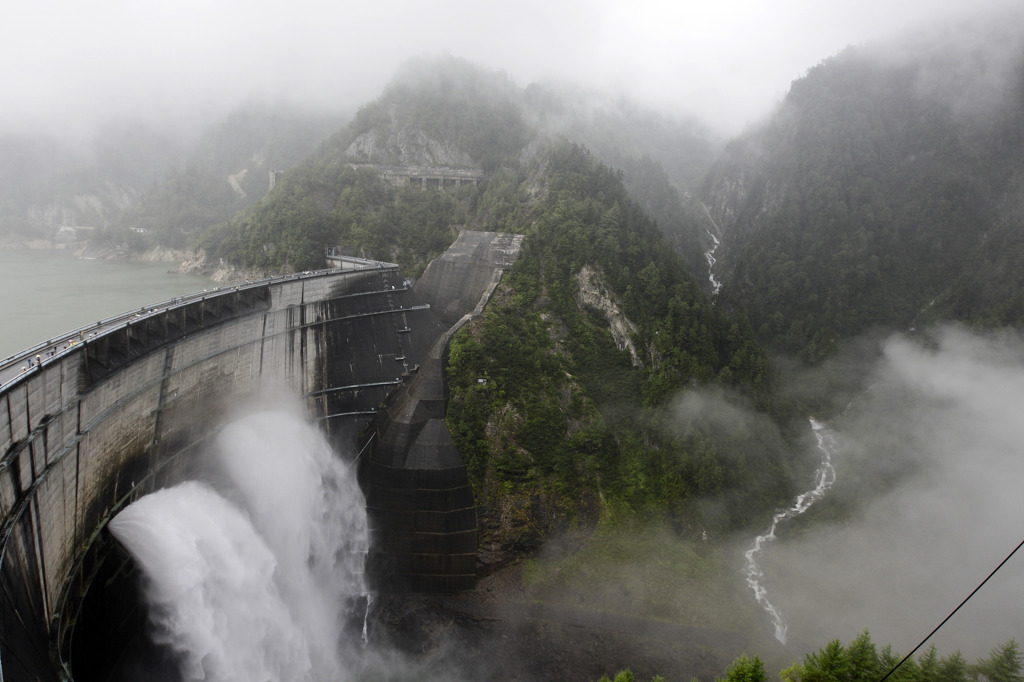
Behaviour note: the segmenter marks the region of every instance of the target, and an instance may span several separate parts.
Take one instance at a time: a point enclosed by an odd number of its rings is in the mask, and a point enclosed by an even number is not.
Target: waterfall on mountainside
[[[752,547],[744,553],[745,563],[743,571],[748,585],[754,592],[756,600],[768,615],[772,623],[774,635],[780,643],[785,644],[787,640],[787,625],[780,611],[768,600],[764,574],[757,563],[757,558],[769,543],[776,539],[776,530],[781,523],[804,513],[813,503],[822,498],[835,482],[836,473],[832,463],[832,457],[836,450],[835,440],[825,426],[811,417],[810,423],[817,442],[816,446],[822,457],[821,463],[815,473],[815,487],[797,497],[793,505],[775,513],[768,531],[756,537]]]
[[[708,277],[712,287],[712,293],[717,294],[722,286],[720,281],[717,280],[714,274],[714,266],[717,261],[714,255],[720,244],[720,240],[709,230],[706,231],[713,241],[713,245],[709,250],[704,253],[705,258],[708,264]]]

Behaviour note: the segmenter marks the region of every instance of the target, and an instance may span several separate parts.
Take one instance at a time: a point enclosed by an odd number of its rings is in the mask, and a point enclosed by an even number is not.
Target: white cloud
[[[89,124],[97,117],[140,113],[150,117],[179,118],[200,107],[223,109],[247,97],[283,98],[316,105],[352,108],[376,96],[400,63],[413,56],[446,52],[510,74],[520,85],[551,76],[624,91],[666,110],[693,111],[730,133],[766,111],[806,69],[844,47],[958,11],[1008,3],[1004,0],[941,0],[934,2],[893,3],[886,0],[846,0],[830,3],[790,0],[769,3],[747,0],[713,3],[605,0],[529,1],[501,5],[470,0],[327,4],[316,2],[158,0],[151,2],[45,0],[9,6],[0,29],[0,128]]]
[[[855,479],[863,513],[839,525],[816,526],[798,540],[789,541],[784,535],[764,563],[774,603],[788,617],[792,637],[817,648],[833,637],[847,642],[866,627],[876,642],[907,652],[931,631],[1022,539],[1020,522],[1024,508],[1019,482],[1024,479],[1024,425],[1019,416],[1024,399],[1024,346],[1019,336],[1009,334],[981,337],[953,328],[939,332],[928,346],[896,336],[887,343],[872,389],[854,402],[849,414],[835,422],[841,453],[833,460],[840,472],[835,493]],[[1024,555],[1009,563],[940,632],[935,642],[943,656],[959,648],[970,660],[985,655],[993,646],[1023,632],[1024,620],[1018,597],[1024,589]]]

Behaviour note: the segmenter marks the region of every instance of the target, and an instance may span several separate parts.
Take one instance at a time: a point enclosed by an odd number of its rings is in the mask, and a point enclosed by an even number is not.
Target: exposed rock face
[[[247,194],[242,187],[241,183],[244,179],[248,170],[247,168],[239,172],[228,176],[228,182],[237,197],[243,199],[247,197]]]
[[[623,314],[617,302],[611,298],[609,288],[605,285],[601,273],[588,265],[584,265],[576,276],[578,287],[577,300],[580,305],[588,306],[597,310],[602,313],[608,322],[613,339],[620,350],[628,349],[631,355],[633,366],[642,366],[642,362],[638,355],[631,335],[637,331],[637,326]]]
[[[46,204],[30,204],[24,213],[26,222],[38,229],[41,234],[48,235],[54,233],[62,227],[102,226],[113,220],[135,200],[137,193],[134,188],[118,185],[108,180],[101,183],[93,193],[81,193]]]
[[[262,270],[255,268],[239,268],[232,265],[223,259],[209,259],[205,251],[200,250],[183,259],[177,270],[182,273],[206,276],[215,281],[225,284],[230,284],[258,280],[282,273]]]
[[[368,163],[410,166],[424,166],[475,167],[475,163],[467,153],[451,145],[447,145],[430,137],[420,128],[408,125],[396,129],[394,124],[386,135],[376,128],[357,137],[346,150],[346,156]]]
[[[163,246],[157,245],[144,252],[135,259],[148,262],[174,262],[181,263],[195,256],[195,252],[189,250],[175,249]]]

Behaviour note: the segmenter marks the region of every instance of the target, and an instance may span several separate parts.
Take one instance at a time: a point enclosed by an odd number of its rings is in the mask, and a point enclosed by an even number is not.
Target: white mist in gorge
[[[830,495],[854,509],[854,517],[839,524],[816,524],[793,541],[783,537],[763,562],[765,573],[771,576],[773,599],[787,615],[793,638],[818,646],[825,639],[848,641],[866,628],[876,642],[891,642],[897,651],[909,651],[964,599],[1022,539],[1024,512],[1024,418],[1024,342],[1013,332],[980,336],[948,326],[919,341],[897,336],[885,343],[883,357],[870,378],[872,387],[831,425],[840,434],[839,482]],[[968,659],[984,656],[995,644],[1024,634],[1024,612],[1019,599],[1024,590],[1024,561],[1019,555],[1007,563],[932,639],[942,655],[960,649]]]
[[[221,492],[199,482],[188,482],[144,496],[117,515],[109,524],[111,532],[130,552],[142,571],[154,640],[177,653],[183,679],[217,681],[277,680],[282,681],[344,679],[361,645],[359,632],[343,633],[344,622],[354,609],[364,609],[368,593],[362,570],[369,543],[364,498],[352,471],[332,453],[322,434],[296,414],[285,411],[269,411],[250,415],[226,426],[217,438],[218,455],[229,482]]]

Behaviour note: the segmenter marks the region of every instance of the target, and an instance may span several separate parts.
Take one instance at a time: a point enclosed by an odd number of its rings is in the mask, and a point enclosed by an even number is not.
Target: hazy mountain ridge
[[[910,327],[932,300],[957,299],[955,280],[976,281],[975,267],[985,271],[985,286],[1007,293],[1014,291],[1012,268],[1002,267],[1003,284],[993,284],[989,258],[978,252],[981,246],[1003,254],[1001,242],[1017,240],[1012,202],[1021,187],[1017,169],[1024,154],[1024,56],[1019,39],[1009,45],[980,30],[956,47],[924,41],[893,54],[886,45],[852,48],[812,69],[793,86],[779,110],[769,121],[730,144],[706,181],[701,195],[725,237],[720,256],[721,304],[746,316],[761,339],[775,349],[813,359],[833,354],[839,341],[876,326]],[[953,315],[967,322],[986,319],[984,311],[936,305],[930,319]],[[952,85],[986,81],[966,91],[986,94],[984,103]],[[951,68],[951,53],[971,57]],[[1001,322],[1019,323],[1003,314]],[[998,77],[993,76],[993,63],[999,64]]]
[[[624,102],[609,102],[592,93],[578,93],[567,87],[563,92],[534,84],[522,89],[500,72],[490,72],[453,57],[409,62],[378,99],[361,107],[352,122],[324,141],[302,165],[282,178],[281,197],[268,197],[267,204],[220,227],[201,243],[214,249],[231,233],[230,244],[260,240],[240,250],[235,246],[214,255],[236,261],[241,265],[278,269],[288,264],[299,268],[316,267],[318,258],[310,248],[301,255],[274,242],[275,229],[259,215],[281,217],[275,202],[303,204],[309,229],[317,229],[327,244],[334,244],[404,262],[398,254],[405,246],[386,254],[386,248],[357,236],[354,240],[345,220],[333,214],[351,180],[351,166],[439,167],[473,169],[487,173],[524,167],[547,145],[559,138],[599,140],[601,159],[615,159],[626,168],[625,178],[645,206],[686,255],[691,270],[702,267],[703,231],[689,197],[695,179],[708,166],[715,143],[697,124],[678,122],[640,110]],[[640,139],[642,148],[658,151],[657,158],[638,154],[632,145]],[[677,175],[670,178],[660,160],[673,160]],[[420,254],[407,264],[420,267],[428,254]],[[301,185],[319,198],[305,202]],[[698,150],[691,159],[683,150]]]
[[[7,139],[5,183],[0,208],[3,230],[24,235],[24,239],[51,239],[62,225],[96,228],[78,233],[74,239],[92,239],[100,250],[117,244],[120,253],[141,252],[156,243],[178,249],[195,245],[195,237],[257,203],[270,187],[270,172],[290,169],[306,156],[310,164],[338,170],[343,163],[493,169],[522,163],[549,141],[565,135],[590,146],[608,163],[624,168],[627,184],[686,256],[691,269],[702,267],[703,228],[695,225],[691,195],[713,157],[717,142],[699,124],[652,113],[628,102],[564,85],[518,87],[503,73],[486,71],[457,58],[411,60],[395,77],[378,99],[362,107],[351,123],[339,129],[337,117],[303,114],[282,108],[255,105],[242,108],[191,137],[125,124],[113,126],[85,146],[95,147],[79,154],[68,141]]]
[[[124,124],[101,129],[90,141],[73,141],[41,136],[5,136],[0,139],[0,235],[7,233],[10,240],[53,239],[61,227],[77,227],[102,228],[114,222],[123,210],[137,199],[148,184],[157,180],[168,166],[176,163],[181,153],[180,141],[171,136],[143,126]]]
[[[339,122],[338,116],[302,114],[282,108],[253,105],[239,109],[197,133],[166,131],[128,121],[109,124],[86,141],[51,137],[8,136],[0,139],[0,233],[13,245],[39,240],[59,239],[119,243],[138,252],[155,243],[179,248],[187,245],[191,234],[229,218],[235,211],[260,199],[269,188],[269,171],[289,168],[307,155]],[[151,233],[147,238],[129,227]],[[84,228],[76,234],[66,228]]]
[[[742,434],[723,434],[698,421],[676,425],[668,414],[673,396],[685,387],[720,390],[715,400],[772,407],[772,378],[767,361],[747,331],[714,311],[688,265],[625,187],[625,173],[602,162],[597,154],[535,126],[536,114],[502,73],[489,73],[457,60],[440,60],[409,84],[402,77],[304,162],[285,175],[264,201],[207,234],[201,246],[214,258],[272,271],[321,266],[324,245],[400,263],[413,277],[464,228],[525,233],[520,259],[479,320],[453,341],[449,427],[471,470],[480,498],[489,564],[495,565],[533,549],[559,529],[592,526],[601,514],[667,516],[690,538],[701,525],[717,531],[736,527],[789,493],[784,438],[765,416],[752,420]],[[393,181],[372,165],[414,160],[425,165],[467,157],[488,176],[475,184],[429,189]],[[612,338],[607,304],[597,311],[580,290],[581,273],[599,273],[600,291],[627,323],[629,344]],[[682,200],[655,160],[641,162],[669,202]]]
[[[332,115],[311,115],[284,108],[250,106],[236,111],[207,129],[192,146],[190,154],[180,166],[168,168],[162,182],[152,184],[134,204],[122,213],[114,225],[123,233],[126,228],[142,229],[149,233],[147,241],[179,247],[190,246],[196,236],[213,225],[227,220],[238,211],[255,204],[268,192],[276,177],[270,177],[294,166],[315,149],[317,144],[339,124],[339,117]]]

